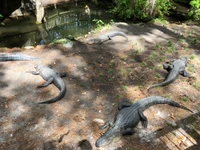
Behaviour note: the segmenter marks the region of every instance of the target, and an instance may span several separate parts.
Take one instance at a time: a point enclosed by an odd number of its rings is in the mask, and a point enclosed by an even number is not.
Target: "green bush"
[[[188,13],[189,17],[195,20],[200,20],[200,0],[191,0],[190,3],[191,7],[192,7]]]
[[[115,0],[116,6],[112,11],[112,12],[116,14],[120,17],[124,19],[128,19],[132,18],[135,20],[139,20],[146,21],[152,19],[156,17],[162,17],[166,14],[168,14],[169,10],[172,6],[170,2],[170,0],[154,0],[155,4],[151,4],[148,0]]]

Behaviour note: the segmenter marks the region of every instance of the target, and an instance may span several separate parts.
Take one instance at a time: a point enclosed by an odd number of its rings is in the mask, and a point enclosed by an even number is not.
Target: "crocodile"
[[[115,31],[111,32],[109,32],[99,36],[97,38],[93,38],[89,39],[87,43],[90,44],[102,44],[102,43],[107,41],[112,40],[112,37],[119,36],[121,36],[127,39],[128,41],[128,39],[127,35],[123,32]]]
[[[185,77],[190,77],[189,73],[186,72],[185,68],[187,65],[188,57],[182,57],[182,58],[175,60],[172,61],[168,63],[163,64],[163,68],[169,72],[168,76],[167,76],[166,80],[161,83],[155,84],[148,88],[148,90],[149,90],[156,87],[168,85],[169,84],[176,80],[178,78],[179,74]]]
[[[133,104],[125,104],[118,108],[119,110],[118,114],[117,114],[113,123],[111,121],[107,121],[103,126],[100,126],[100,129],[104,129],[109,126],[109,127],[105,133],[96,141],[95,146],[97,147],[101,147],[106,145],[110,143],[115,137],[119,137],[125,135],[132,135],[134,132],[133,128],[137,126],[140,121],[145,128],[147,128],[148,121],[146,116],[144,116],[143,111],[150,107],[151,106],[157,104],[167,104],[171,106],[176,107],[189,111],[193,113],[193,111],[172,100],[159,96],[153,96],[142,99]]]
[[[39,104],[48,104],[56,102],[60,100],[65,96],[67,89],[66,90],[66,85],[62,78],[60,78],[66,76],[66,73],[58,73],[56,72],[52,69],[46,66],[40,65],[36,65],[35,67],[36,71],[27,71],[30,73],[34,75],[40,75],[43,79],[47,81],[47,82],[42,85],[41,85],[37,87],[40,88],[46,87],[50,84],[53,83],[60,91],[59,95],[52,99],[47,101],[39,102]]]
[[[0,61],[20,61],[33,60],[37,60],[40,58],[33,57],[31,56],[18,53],[0,53]]]

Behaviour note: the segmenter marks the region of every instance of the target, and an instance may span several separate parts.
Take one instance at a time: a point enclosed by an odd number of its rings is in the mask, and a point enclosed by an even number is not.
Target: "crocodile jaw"
[[[115,128],[112,128],[108,129],[104,135],[103,135],[96,141],[95,146],[97,147],[101,147],[106,145],[113,141],[114,138],[120,136],[121,134],[120,133],[120,129]]]

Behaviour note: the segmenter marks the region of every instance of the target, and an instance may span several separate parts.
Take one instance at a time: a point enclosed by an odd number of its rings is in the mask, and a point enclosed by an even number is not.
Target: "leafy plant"
[[[93,19],[92,21],[96,23],[97,27],[95,30],[95,32],[97,32],[104,29],[108,29],[112,26],[110,24],[114,23],[113,22],[113,20],[110,20],[110,23],[107,23],[107,24],[103,21],[99,19]]]
[[[124,19],[128,19],[133,18],[134,20],[138,20],[147,21],[152,19],[155,17],[163,17],[164,15],[169,13],[169,10],[172,6],[170,1],[168,0],[156,0],[152,1],[142,0],[114,0],[115,4],[116,2],[116,7],[111,11],[116,14],[120,17]]]
[[[195,20],[200,20],[200,0],[191,0],[190,3],[191,7],[192,7],[188,13],[188,16]]]
[[[53,42],[55,44],[62,44],[70,42],[70,40],[65,38],[61,38],[63,39],[54,39]]]
[[[98,28],[104,26],[105,24],[102,20],[94,19],[91,21],[95,22]]]
[[[195,53],[194,55],[193,53],[190,57],[190,59],[195,59],[196,57]]]
[[[3,17],[2,13],[1,15],[0,13],[0,19],[4,18]],[[5,25],[2,21],[1,24],[1,25]]]

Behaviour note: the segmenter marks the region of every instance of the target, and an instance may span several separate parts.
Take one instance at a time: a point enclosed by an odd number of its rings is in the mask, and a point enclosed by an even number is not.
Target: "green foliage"
[[[110,28],[112,26],[110,24],[114,23],[113,22],[113,20],[110,20],[110,23],[107,24],[103,21],[99,19],[93,19],[92,21],[96,23],[97,27],[95,30],[95,32],[101,31],[101,30]]]
[[[190,17],[195,20],[200,20],[200,0],[191,0],[190,3],[191,7],[192,7],[188,13],[189,17]]]
[[[155,0],[155,4],[148,3],[150,2],[146,0],[115,0],[116,6],[112,11],[112,12],[116,14],[120,17],[124,19],[128,19],[133,18],[134,20],[138,20],[147,21],[152,19],[155,17],[162,17],[166,14],[168,14],[169,10],[172,6],[169,0]]]
[[[155,14],[159,17],[163,17],[164,15],[168,15],[169,13],[169,9],[171,9],[173,7],[170,1],[171,0],[158,0],[156,1]]]
[[[105,23],[101,20],[95,19],[91,20],[96,23],[97,27],[100,27],[105,25]]]
[[[188,102],[189,100],[190,99],[186,96],[183,96],[182,98],[181,96],[181,100],[185,102]]]
[[[124,91],[128,89],[129,88],[125,85],[122,85],[122,88]]]
[[[2,13],[1,15],[0,13],[0,19],[4,18],[3,17]],[[2,21],[1,24],[1,25],[5,25]]]
[[[54,39],[52,42],[55,44],[64,44],[70,42],[70,40],[65,38],[61,38],[63,39]]]
[[[120,17],[126,19],[130,19],[134,14],[132,13],[134,13],[132,8],[131,7],[130,0],[115,0],[115,1],[117,5],[112,11],[112,12],[116,14]]]

